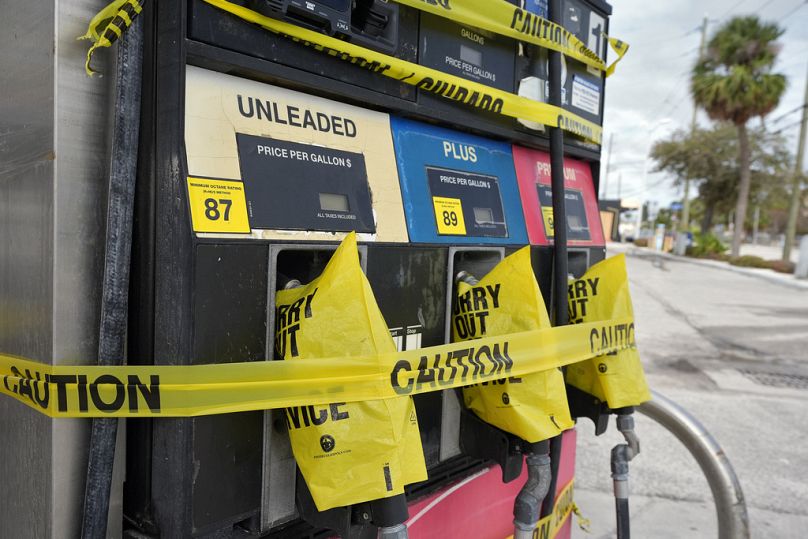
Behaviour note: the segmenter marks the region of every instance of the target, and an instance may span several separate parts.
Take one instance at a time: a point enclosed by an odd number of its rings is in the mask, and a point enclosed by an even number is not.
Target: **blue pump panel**
[[[401,118],[391,117],[394,144],[410,241],[416,243],[515,245],[528,244],[527,235],[515,172],[511,145]]]

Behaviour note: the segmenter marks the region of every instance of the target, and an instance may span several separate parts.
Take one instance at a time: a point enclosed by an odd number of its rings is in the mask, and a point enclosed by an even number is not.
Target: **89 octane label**
[[[439,235],[466,235],[466,230],[463,213],[462,203],[461,199],[433,196],[433,204],[437,227]]]
[[[232,233],[251,233],[248,217],[243,184],[239,181],[212,180],[192,177],[188,177],[187,181],[193,228],[194,232]]]

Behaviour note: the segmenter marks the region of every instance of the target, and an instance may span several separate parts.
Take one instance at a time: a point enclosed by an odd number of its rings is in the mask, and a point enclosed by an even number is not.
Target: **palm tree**
[[[709,42],[707,52],[693,69],[691,76],[691,90],[696,104],[705,110],[711,119],[733,122],[737,130],[740,178],[735,215],[735,223],[731,254],[738,257],[746,217],[751,178],[750,169],[750,147],[746,124],[753,117],[766,115],[776,107],[785,89],[786,81],[784,75],[771,73],[779,48],[775,40],[784,32],[774,23],[762,23],[757,16],[735,17],[720,28]]]

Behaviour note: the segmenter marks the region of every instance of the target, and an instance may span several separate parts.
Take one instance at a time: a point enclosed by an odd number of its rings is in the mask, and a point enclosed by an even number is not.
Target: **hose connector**
[[[618,431],[622,433],[631,453],[627,460],[631,460],[640,453],[640,441],[634,429],[635,426],[633,414],[626,414],[624,415],[618,415],[616,419],[617,427]]]
[[[542,453],[528,453],[526,460],[528,479],[516,497],[514,505],[514,539],[529,539],[533,537],[533,532],[539,520],[541,505],[548,492],[551,481],[551,460],[547,450]]]
[[[379,528],[377,538],[380,539],[408,539],[408,532],[406,524],[402,523],[394,526],[383,527]]]
[[[634,420],[631,410],[618,413],[616,420],[618,431],[622,433],[626,443],[616,445],[611,452],[611,468],[616,508],[617,532],[617,539],[630,539],[629,496],[629,462],[640,453],[640,441],[634,430]]]

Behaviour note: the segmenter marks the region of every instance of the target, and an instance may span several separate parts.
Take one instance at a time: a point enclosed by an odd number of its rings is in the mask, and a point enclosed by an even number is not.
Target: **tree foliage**
[[[734,17],[719,29],[709,42],[707,53],[694,67],[691,78],[691,89],[695,102],[704,109],[712,119],[730,122],[735,125],[738,135],[739,176],[737,200],[735,207],[735,226],[732,244],[732,256],[738,256],[743,235],[751,185],[750,142],[746,124],[753,117],[766,115],[778,105],[786,86],[785,76],[771,72],[779,49],[776,40],[783,32],[775,23],[763,23],[757,16]]]
[[[698,193],[693,205],[693,216],[702,216],[701,229],[708,232],[715,217],[727,215],[734,208],[738,193],[738,181],[740,174],[737,137],[733,125],[723,123],[708,129],[698,129],[692,133],[680,130],[673,133],[669,138],[659,141],[652,147],[651,156],[655,163],[655,172],[666,172],[674,176],[675,184],[680,185],[686,177],[696,182]],[[751,131],[750,144],[750,198],[770,208],[786,208],[787,194],[784,185],[790,169],[792,158],[786,147],[786,140],[781,136],[768,133],[761,127]]]
[[[728,121],[736,125],[744,124],[753,117],[766,115],[776,107],[786,88],[786,77],[770,72],[780,48],[776,41],[784,32],[775,23],[763,23],[755,16],[735,17],[717,31],[708,44],[707,52],[692,70],[691,89],[695,100],[713,120]]]

